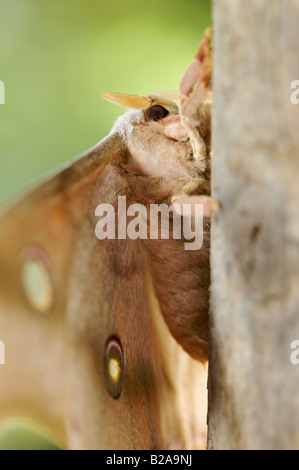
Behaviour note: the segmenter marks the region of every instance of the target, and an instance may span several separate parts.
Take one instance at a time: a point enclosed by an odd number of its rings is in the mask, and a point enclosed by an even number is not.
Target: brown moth
[[[130,108],[116,122],[110,134],[91,150],[3,210],[0,219],[0,339],[5,346],[5,364],[0,366],[0,416],[26,416],[51,431],[66,449],[181,449],[204,448],[206,440],[206,386],[210,271],[209,267],[210,123],[211,71],[210,33],[207,32],[195,60],[185,75],[178,95],[156,95],[141,97],[106,93],[106,98]],[[118,233],[120,225],[119,196],[125,196],[127,205],[142,204],[147,214],[152,204],[179,202],[193,195],[205,195],[203,246],[197,250],[185,250],[185,239],[163,239],[160,231],[157,239],[118,237],[99,240],[94,233],[99,219],[95,211],[100,204],[109,204],[117,215],[115,228]],[[174,214],[170,219],[170,231],[173,227]],[[174,104],[173,97],[179,98],[179,105]]]

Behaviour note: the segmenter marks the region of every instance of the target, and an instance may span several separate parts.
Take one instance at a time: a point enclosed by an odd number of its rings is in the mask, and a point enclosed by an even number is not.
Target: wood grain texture
[[[299,449],[299,401],[298,397],[299,367],[290,363],[291,341],[299,338],[299,186],[298,182],[299,162],[299,107],[290,103],[290,83],[299,77],[298,31],[299,15],[299,1],[261,0],[214,0],[214,83],[213,128],[212,195],[220,202],[222,209],[214,218],[212,225],[212,281],[209,388],[209,449]]]

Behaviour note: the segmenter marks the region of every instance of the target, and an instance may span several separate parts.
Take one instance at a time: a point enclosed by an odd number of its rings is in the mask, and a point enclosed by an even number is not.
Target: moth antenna
[[[120,93],[107,92],[102,94],[103,98],[108,101],[128,108],[139,109],[147,108],[151,103],[150,99],[144,96],[124,94]]]
[[[159,97],[171,100],[179,100],[183,98],[183,95],[179,92],[181,91],[171,91],[167,92],[163,92],[154,94],[156,95],[154,96]]]

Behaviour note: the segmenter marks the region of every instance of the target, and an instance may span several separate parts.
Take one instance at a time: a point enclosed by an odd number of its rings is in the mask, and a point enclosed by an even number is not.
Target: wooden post
[[[209,378],[209,449],[299,449],[299,365],[291,363],[291,343],[299,337],[299,105],[291,103],[292,82],[299,79],[299,0],[214,0],[214,25],[213,176],[213,195],[221,203],[222,209],[214,218],[212,225],[212,261],[211,351]]]

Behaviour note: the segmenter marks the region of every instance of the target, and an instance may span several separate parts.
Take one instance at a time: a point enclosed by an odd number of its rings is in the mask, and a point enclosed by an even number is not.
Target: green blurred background
[[[110,1],[96,0],[0,0],[0,79],[5,85],[5,105],[0,105],[0,202],[50,170],[71,159],[96,143],[108,133],[117,116],[122,113],[122,109],[104,101],[101,97],[102,92],[113,91],[145,95],[150,93],[177,90],[181,76],[193,58],[205,28],[211,25],[211,0],[152,0],[148,2],[114,0]],[[15,431],[16,426],[14,422],[7,425],[9,431],[0,431],[0,448],[54,448],[51,443],[47,443],[34,431],[27,431],[24,424]]]

